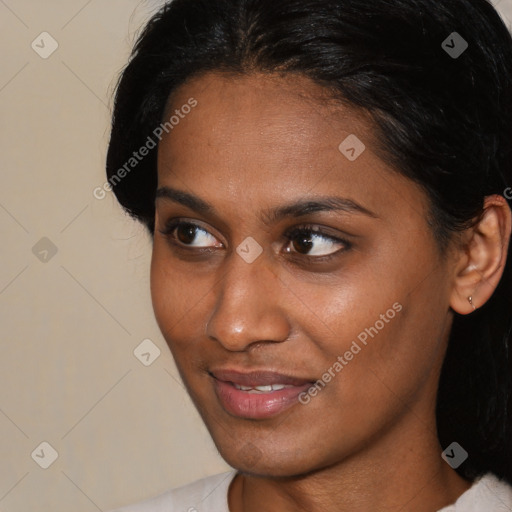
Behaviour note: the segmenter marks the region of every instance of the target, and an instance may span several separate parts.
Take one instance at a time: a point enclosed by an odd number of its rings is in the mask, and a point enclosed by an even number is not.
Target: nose
[[[282,342],[289,338],[291,328],[283,302],[283,284],[279,278],[266,261],[264,252],[256,261],[249,264],[236,253],[232,253],[226,260],[226,272],[219,285],[213,311],[206,325],[206,335],[211,339],[215,340],[229,351],[245,351],[252,345],[264,342]]]

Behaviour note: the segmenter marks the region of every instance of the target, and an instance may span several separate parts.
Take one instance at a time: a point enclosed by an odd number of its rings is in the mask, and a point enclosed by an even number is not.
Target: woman
[[[511,384],[512,270],[509,256],[512,131],[512,39],[493,7],[486,0],[371,0],[174,0],[163,7],[145,27],[118,85],[107,164],[108,181],[123,208],[146,226],[153,238],[151,288],[155,317],[174,357],[181,376],[221,455],[235,470],[195,482],[121,511],[209,511],[213,512],[294,511],[404,511],[427,512],[512,510]]]

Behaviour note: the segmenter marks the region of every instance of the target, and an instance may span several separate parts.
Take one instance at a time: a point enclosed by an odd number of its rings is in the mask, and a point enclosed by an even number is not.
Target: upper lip
[[[244,386],[258,386],[276,384],[280,384],[297,386],[301,386],[315,381],[282,374],[273,371],[263,370],[257,370],[248,372],[244,372],[228,369],[216,369],[209,372],[217,379],[222,381],[229,382]]]

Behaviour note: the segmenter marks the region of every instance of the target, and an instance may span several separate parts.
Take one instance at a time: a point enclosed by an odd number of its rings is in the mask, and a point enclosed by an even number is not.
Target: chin
[[[256,477],[269,478],[291,478],[300,476],[314,471],[314,467],[304,466],[296,460],[269,458],[262,456],[261,459],[255,462],[247,458],[236,455],[231,458],[223,456],[224,460],[230,465],[242,473]]]
[[[235,434],[230,438],[224,437],[220,439],[212,438],[222,458],[231,466],[241,472],[253,476],[278,478],[295,477],[310,473],[321,467],[321,463],[315,465],[310,452],[309,456],[294,446],[287,448],[277,440],[272,443],[255,441],[251,443],[249,435],[237,439]]]

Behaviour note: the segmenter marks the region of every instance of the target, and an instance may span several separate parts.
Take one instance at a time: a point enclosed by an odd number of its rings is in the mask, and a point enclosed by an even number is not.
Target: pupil
[[[177,232],[178,238],[181,242],[186,244],[194,241],[196,228],[190,224],[186,224],[179,227]]]
[[[301,252],[300,248],[302,248],[306,254],[313,246],[313,243],[309,237],[302,237],[295,240],[299,243],[294,243],[294,247],[297,252]],[[299,245],[299,250],[298,248]]]

